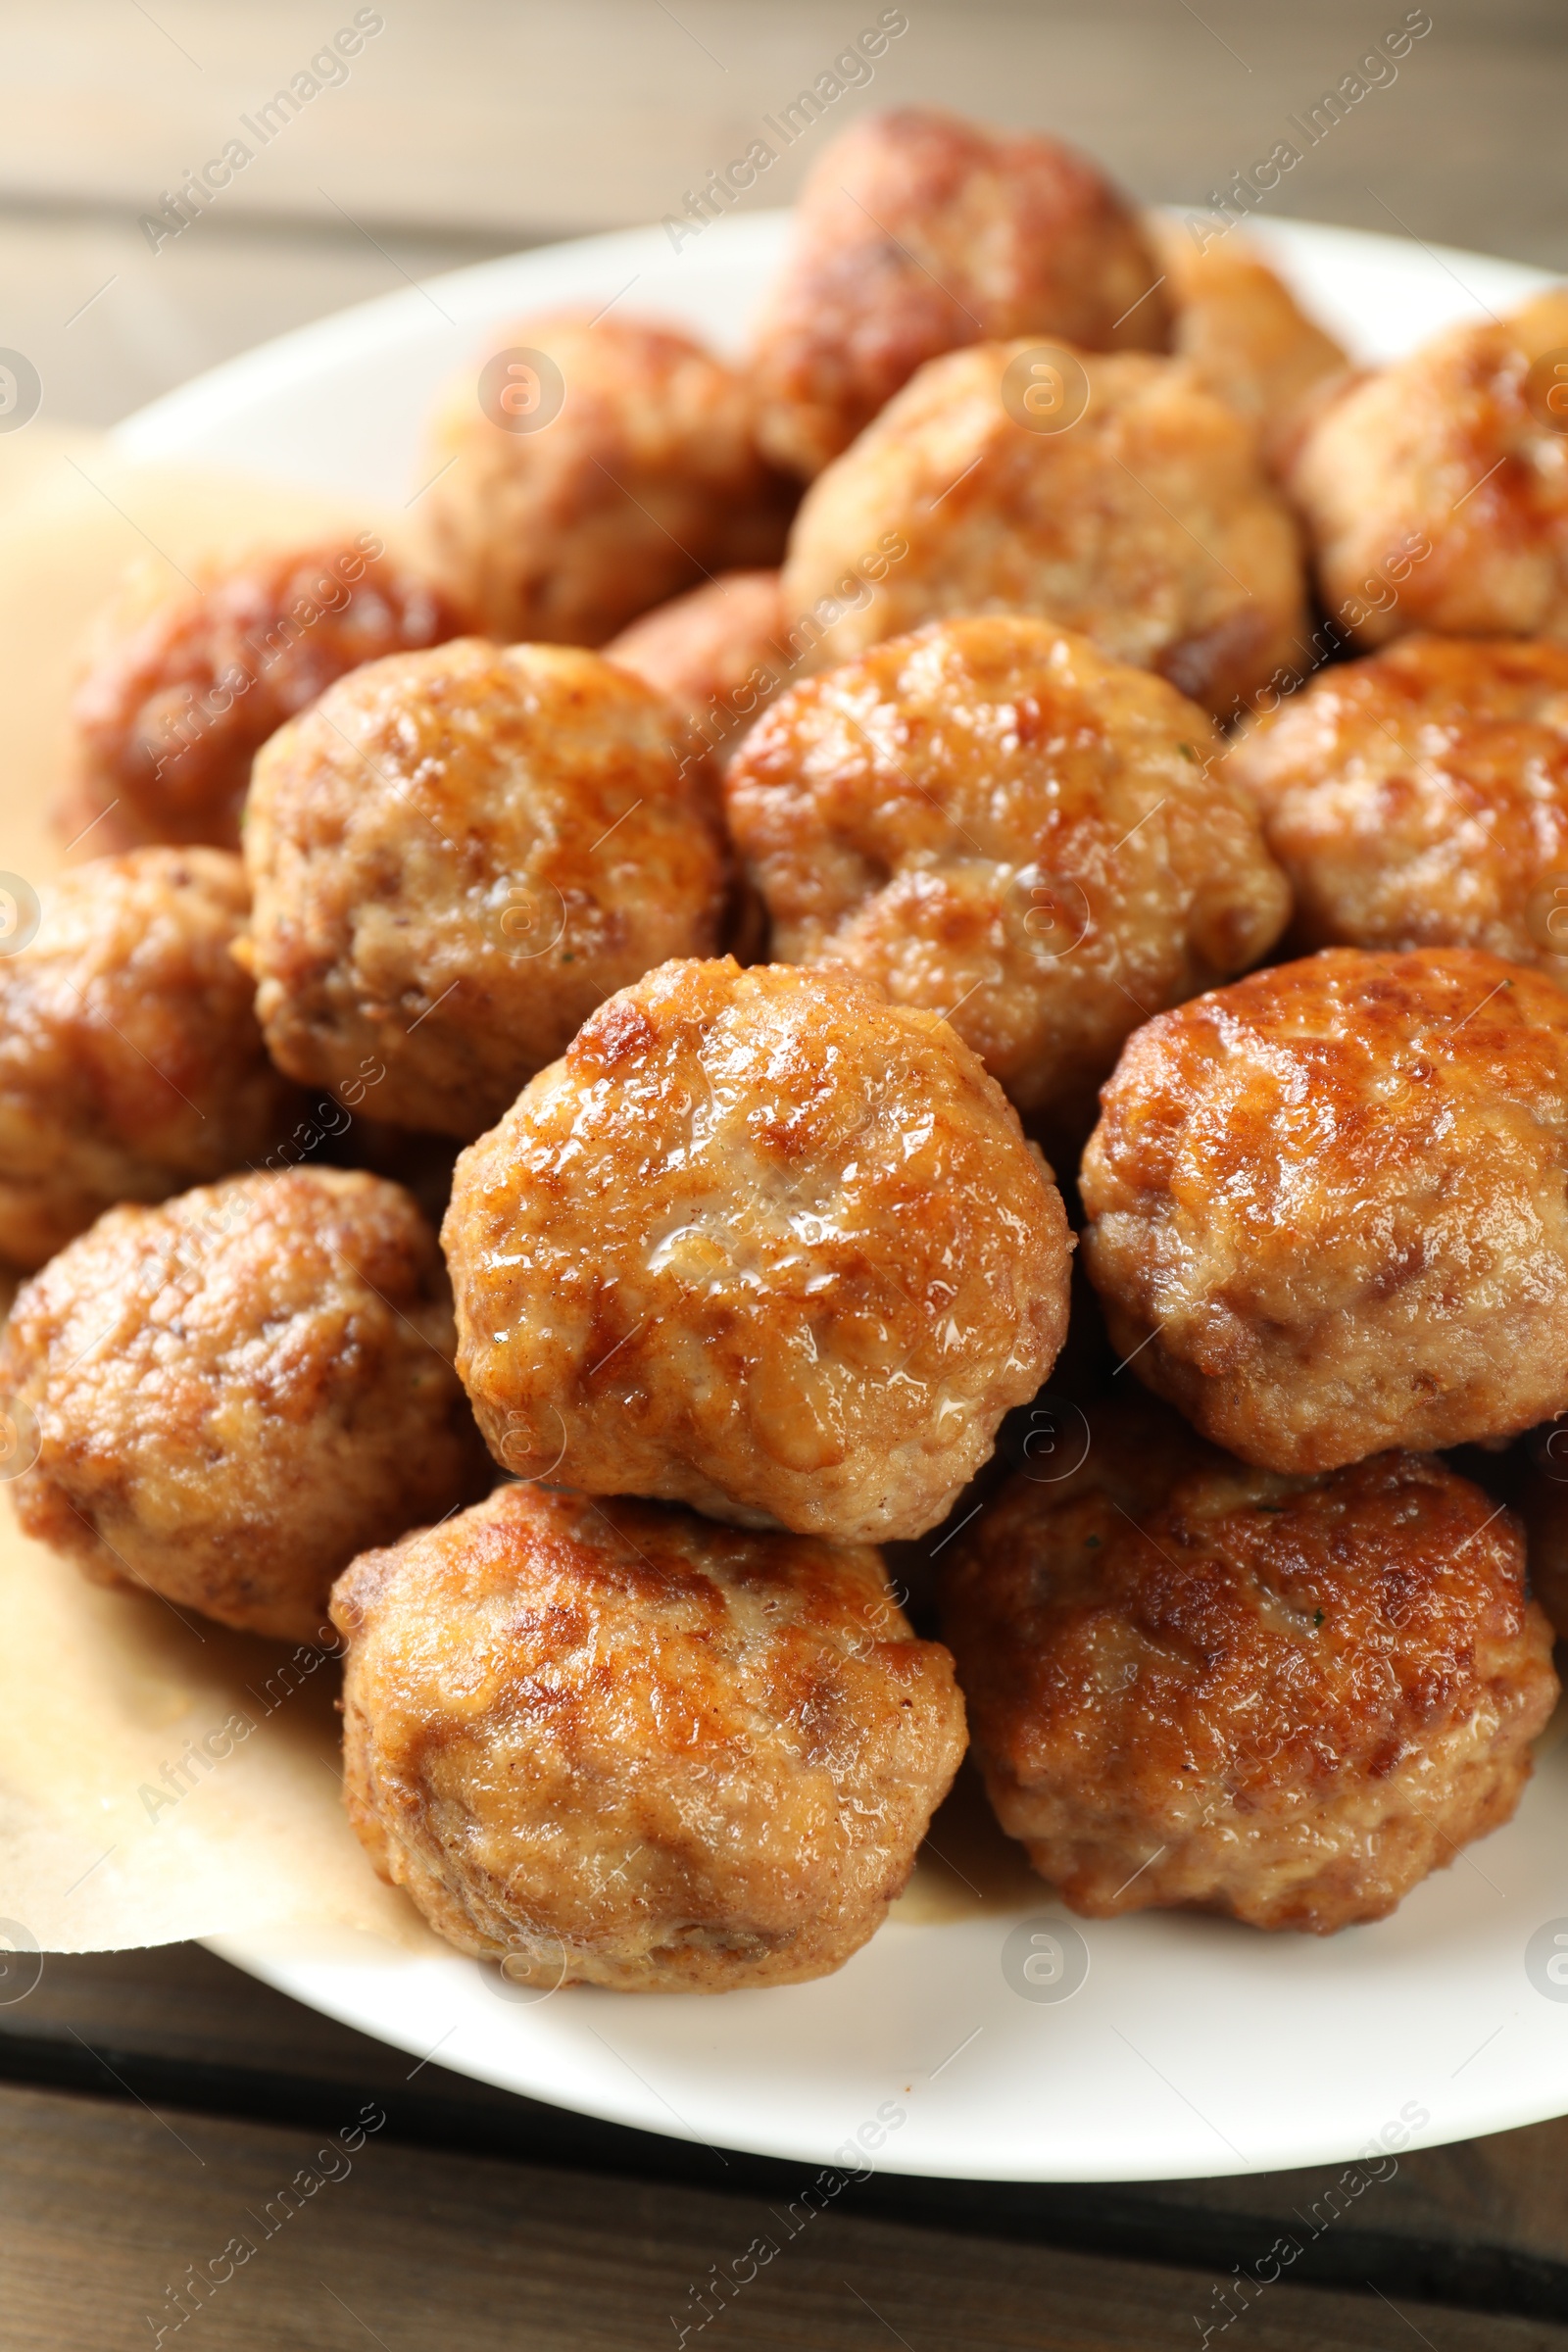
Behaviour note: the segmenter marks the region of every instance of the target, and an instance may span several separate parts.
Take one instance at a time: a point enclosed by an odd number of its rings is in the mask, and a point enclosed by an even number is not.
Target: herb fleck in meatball
[[[1457,325],[1393,367],[1354,381],[1327,404],[1292,463],[1289,486],[1313,538],[1324,604],[1369,648],[1418,627],[1458,635],[1568,636],[1568,376],[1553,373],[1555,355],[1568,347],[1568,292],[1553,288],[1508,318]]]
[[[1381,654],[1331,666],[1255,726],[1230,753],[1226,765],[1259,807],[1270,848],[1290,877],[1297,905],[1292,936],[1304,948],[1338,943],[1368,948],[1479,947],[1568,980],[1568,645],[1498,640],[1478,642],[1423,635],[1403,638]]]
[[[835,962],[882,985],[894,1002],[945,1012],[1020,1107],[1084,1134],[1093,1121],[1095,1093],[1129,1031],[1150,1014],[1258,959],[1285,924],[1290,898],[1245,795],[1211,771],[1222,747],[1206,715],[1161,680],[1103,656],[1089,641],[1035,618],[995,616],[938,622],[794,688],[755,726],[728,771],[726,798],[732,834],[772,918],[772,953],[793,962]]]
[[[294,1076],[343,1093],[379,1069],[367,1111],[382,1121],[471,1138],[496,1119],[532,1073],[556,1056],[601,1000],[673,955],[710,953],[726,906],[727,865],[706,763],[690,760],[679,713],[639,680],[588,651],[461,642],[362,668],[268,745],[258,761],[244,843],[256,903],[249,956],[258,986],[257,1010],[274,1058]]]
[[[1247,1469],[1148,1410],[1098,1415],[1084,1467],[1057,1486],[1018,1477],[956,1544],[944,1616],[973,1721],[975,1747],[999,1819],[1074,1909],[1095,1917],[1168,1905],[1226,1912],[1260,1928],[1324,1933],[1388,1915],[1418,1881],[1512,1816],[1531,1770],[1530,1746],[1558,1697],[1547,1622],[1527,1596],[1520,1528],[1485,1493],[1433,1458],[1395,1451],[1313,1480]]]
[[[754,361],[763,447],[780,464],[809,478],[840,454],[924,362],[962,344],[1033,335],[1062,339],[1089,349],[1163,349],[1171,322],[1159,266],[1127,201],[1091,162],[1059,142],[1040,136],[998,133],[935,109],[909,107],[874,114],[841,135],[821,156],[797,206],[793,246],[757,332]]]
[[[1049,381],[1024,380],[1040,364],[1028,342],[987,342],[930,361],[808,492],[792,534],[782,581],[787,610],[814,616],[823,633],[812,662],[825,667],[937,616],[1027,612],[1090,636],[1106,654],[1159,673],[1212,712],[1228,711],[1305,646],[1301,563],[1295,523],[1260,470],[1255,428],[1207,389],[1188,363],[1134,354],[1058,354]],[[893,551],[877,583],[859,577],[867,550]],[[1036,393],[1050,398],[1038,418],[1027,405]]]
[[[269,1061],[252,1006],[253,992],[231,952],[246,923],[249,898],[239,858],[215,850],[153,848],[97,859],[69,872],[47,890],[40,929],[29,945],[0,961],[0,1257],[33,1268],[117,1200],[151,1200],[264,1156],[285,1138],[304,1103]]]
[[[786,651],[782,599],[776,570],[727,573],[648,612],[604,648],[606,659],[634,673],[675,705],[685,716],[693,745],[719,753],[747,728],[783,682],[792,660]]]
[[[525,431],[499,412],[477,364],[448,386],[432,421],[421,511],[435,568],[493,638],[601,645],[640,613],[715,572],[777,563],[795,495],[766,466],[757,450],[753,397],[738,373],[679,330],[634,320],[551,315],[519,320],[495,336],[494,357],[515,350],[542,356],[559,380],[559,411],[546,390],[521,377],[544,421]]]
[[[461,1372],[490,1445],[507,1467],[596,1493],[628,1493],[689,1502],[718,1517],[849,1541],[915,1536],[936,1523],[992,1446],[1002,1415],[1040,1387],[1065,1333],[1069,1240],[1059,1195],[994,1079],[938,1016],[898,1006],[851,976],[771,964],[744,971],[730,960],[671,962],[599,1008],[563,1059],[538,1075],[498,1127],[460,1157],[443,1235],[457,1297]]]
[[[433,1232],[402,1188],[360,1172],[295,1169],[196,1189],[154,1208],[126,1205],[110,1211],[23,1287],[0,1348],[0,1394],[34,1416],[42,1451],[12,1489],[23,1530],[74,1557],[94,1582],[146,1586],[170,1601],[242,1630],[304,1641],[326,1641],[325,1606],[331,1582],[358,1551],[451,1510],[484,1489],[484,1454],[450,1360],[454,1339],[449,1295]]]
[[[87,830],[99,853],[149,842],[203,843],[235,849],[253,756],[270,736],[340,676],[369,660],[450,639],[466,624],[451,600],[389,557],[373,532],[355,541],[250,556],[238,565],[212,565],[192,588],[172,593],[150,573],[138,574],[94,626],[74,699],[74,768],[57,822],[64,838]]]
[[[1426,1449],[1513,1436],[1568,1405],[1568,996],[1544,976],[1478,950],[1378,955],[1333,949],[1200,996],[1135,1031],[1102,1096],[1102,1115],[1082,1161],[1086,1259],[1118,1352],[1215,1442],[1256,1465],[1283,1471],[1327,1470],[1397,1445]]]
[[[513,1486],[458,1518],[357,1560],[335,1588],[331,1613],[348,1643],[345,1705],[346,1796],[354,1825],[381,1875],[405,1886],[435,1929],[466,1953],[505,1958],[509,1980],[546,1986],[585,1981],[626,1991],[705,1991],[800,1982],[835,1970],[871,1936],[905,1884],[930,1815],[947,1790],[964,1747],[963,1710],[945,1649],[912,1638],[873,1550],[721,1528],[681,1511]]]

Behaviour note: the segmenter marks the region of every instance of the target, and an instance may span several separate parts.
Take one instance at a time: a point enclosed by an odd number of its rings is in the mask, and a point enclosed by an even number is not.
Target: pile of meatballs
[[[1058,144],[908,109],[864,118],[822,158],[743,363],[612,309],[508,322],[450,388],[432,422],[417,545],[390,554],[374,534],[213,566],[188,592],[122,591],[84,650],[62,830],[86,841],[0,975],[0,1252],[26,1272],[0,1351],[20,1522],[102,1580],[238,1629],[341,1650],[347,1804],[368,1856],[451,1943],[524,1982],[669,1991],[790,1984],[838,1968],[884,1920],[969,1741],[1000,1823],[1079,1913],[1181,1905],[1318,1935],[1375,1918],[1514,1810],[1556,1694],[1551,1626],[1567,1629],[1568,1141],[1568,292],[1358,372],[1231,225],[1146,220],[1091,164]]]

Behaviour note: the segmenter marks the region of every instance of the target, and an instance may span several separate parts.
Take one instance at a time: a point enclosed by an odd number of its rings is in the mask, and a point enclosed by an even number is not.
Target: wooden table
[[[1302,2175],[1101,2189],[992,2187],[878,2177],[848,2187],[705,2328],[699,2290],[798,2199],[806,2174],[587,2123],[419,2065],[298,2008],[192,1946],[47,1961],[37,1984],[0,2007],[0,2344],[6,2352],[100,2352],[162,2341],[210,2347],[573,2352],[688,2343],[858,2352],[1200,2344],[1204,2331],[1252,2348],[1568,2345],[1568,2123],[1403,2158],[1388,2180],[1341,2167]],[[879,11],[829,0],[575,0],[572,8],[396,0],[342,85],[324,89],[184,237],[154,252],[137,220],[354,14],[282,0],[265,11],[199,0],[80,0],[69,11],[16,13],[0,33],[0,343],[26,351],[44,377],[44,424],[103,424],[233,350],[417,274],[541,239],[659,218]],[[1402,0],[907,0],[908,23],[858,104],[919,98],[1061,129],[1102,155],[1142,197],[1201,200],[1403,16]],[[1556,0],[1432,0],[1433,30],[1278,191],[1279,210],[1568,267],[1568,37]],[[243,2234],[257,2247],[178,2328],[180,2280]],[[385,2118],[351,2158],[320,2156],[367,2111]],[[1275,2282],[1244,2291],[1283,2236],[1302,2248]],[[784,202],[816,149],[803,146],[761,195]]]

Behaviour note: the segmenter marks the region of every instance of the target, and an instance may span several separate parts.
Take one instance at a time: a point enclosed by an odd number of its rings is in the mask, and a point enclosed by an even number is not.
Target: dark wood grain
[[[386,2113],[385,2140],[439,2151],[481,2153],[530,2168],[633,2180],[725,2198],[760,2197],[786,2211],[814,2176],[808,2171],[627,2131],[503,2092],[408,2056],[304,2009],[193,1945],[145,1952],[49,1958],[33,1991],[0,2013],[0,2079],[184,2111],[328,2131],[369,2099]],[[1450,2148],[1408,2153],[1378,2168],[1340,2166],[1236,2179],[1099,2187],[933,2181],[886,2174],[843,2186],[832,2200],[839,2215],[1016,2247],[1080,2251],[1192,2268],[1206,2301],[1215,2278],[1256,2271],[1282,2233],[1290,2241],[1289,2281],[1365,2288],[1370,2279],[1390,2295],[1568,2322],[1568,2120]]]
[[[220,2352],[333,2352],[379,2343],[383,2352],[623,2352],[680,2341],[739,2352],[858,2352],[900,2342],[910,2352],[1072,2352],[1196,2343],[1217,2308],[1212,2280],[1177,2269],[916,2230],[832,2208],[791,2220],[772,2200],[418,2150],[378,2132],[347,2154],[362,2109],[346,2100],[335,2125],[309,2131],[12,2087],[0,2088],[0,2309],[7,2352],[102,2352],[162,2341]],[[1303,2289],[1283,2279],[1259,2289],[1244,2316],[1250,2352],[1299,2352],[1325,2344],[1374,2352],[1420,2337],[1436,2352],[1561,2352],[1568,2327],[1432,2307],[1412,2300]],[[702,2296],[703,2282],[741,2267],[732,2297]],[[190,2282],[217,2265],[220,2280],[200,2290]]]

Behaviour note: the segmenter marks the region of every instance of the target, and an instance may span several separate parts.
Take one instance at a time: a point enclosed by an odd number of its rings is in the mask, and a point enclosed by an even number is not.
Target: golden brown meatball
[[[365,1173],[296,1169],[202,1187],[153,1208],[119,1206],[61,1252],[21,1291],[0,1348],[0,1394],[34,1420],[42,1450],[12,1490],[23,1530],[74,1557],[94,1582],[147,1586],[170,1601],[242,1630],[304,1641],[323,1640],[330,1583],[357,1551],[466,1502],[485,1485],[482,1449],[450,1361],[454,1338],[449,1296],[433,1231],[401,1188]]]
[[[458,1518],[357,1560],[334,1590],[332,1617],[349,1643],[345,1690],[345,1793],[352,1821],[381,1875],[405,1886],[432,1926],[465,1953],[502,1959],[515,1984],[596,1983],[624,1991],[705,1991],[802,1982],[839,1968],[880,1926],[964,1750],[963,1711],[947,1650],[911,1637],[874,1550],[719,1528],[685,1512],[512,1485]]]
[[[1112,656],[1158,672],[1212,712],[1226,711],[1305,646],[1301,568],[1295,524],[1260,471],[1254,429],[1201,384],[1187,363],[1136,355],[1060,354],[1043,363],[1029,343],[983,343],[928,363],[807,494],[792,535],[782,582],[787,610],[812,618],[822,632],[813,665],[848,660],[886,638],[945,614],[1025,611],[1086,634]]]
[[[304,1104],[268,1059],[252,1007],[252,990],[231,952],[245,925],[250,898],[238,858],[209,849],[148,848],[83,864],[49,888],[40,927],[30,944],[0,960],[0,1257],[33,1268],[116,1201],[151,1200],[267,1154],[288,1135]]]
[[[1403,638],[1382,654],[1329,667],[1253,728],[1230,753],[1226,765],[1261,809],[1269,845],[1290,877],[1297,906],[1291,935],[1303,949],[1337,943],[1370,948],[1481,947],[1568,982],[1568,644],[1474,641],[1421,635]]]
[[[87,829],[97,853],[157,841],[238,847],[240,814],[254,754],[272,733],[346,671],[396,651],[432,645],[456,635],[466,622],[448,597],[387,556],[377,535],[364,531],[357,540],[250,556],[238,564],[211,565],[191,588],[172,593],[152,573],[138,573],[94,626],[72,707],[75,766],[56,822],[65,839]]]
[[[1360,644],[1373,647],[1415,628],[1478,635],[1568,636],[1568,293],[1554,288],[1510,317],[1453,326],[1403,362],[1352,382],[1320,414],[1290,467],[1290,488],[1310,528],[1324,603]]]
[[[1168,1905],[1226,1912],[1260,1928],[1324,1933],[1388,1915],[1419,1880],[1511,1817],[1531,1769],[1530,1747],[1558,1696],[1547,1622],[1526,1593],[1521,1530],[1483,1491],[1431,1457],[1395,1451],[1313,1480],[1250,1470],[1147,1410],[1100,1412],[1083,1468],[1054,1486],[1018,1476],[957,1542],[943,1616],[972,1716],[975,1747],[999,1820],[1075,1910],[1095,1917]]]
[[[605,658],[643,679],[684,713],[694,750],[719,753],[744,731],[783,683],[790,662],[782,647],[786,630],[777,570],[727,573],[646,613],[604,647]]]
[[[1171,323],[1158,264],[1127,201],[1090,161],[1053,138],[996,132],[937,109],[906,107],[871,115],[831,142],[808,177],[797,207],[792,248],[757,330],[754,359],[761,445],[777,463],[808,478],[839,455],[924,362],[960,345],[1031,335],[1061,339],[1091,350],[1163,350]]]
[[[1223,746],[1205,714],[1161,680],[1102,656],[1088,640],[1032,617],[997,616],[938,622],[794,688],[755,726],[727,773],[726,799],[732,836],[772,916],[772,953],[792,962],[835,962],[880,984],[894,1002],[945,1012],[1020,1107],[1083,1135],[1093,1120],[1095,1093],[1129,1031],[1151,1013],[1257,960],[1284,927],[1290,899],[1244,793],[1211,771]]]
[[[451,383],[433,416],[421,511],[436,569],[493,638],[601,645],[637,615],[713,572],[778,562],[794,495],[764,465],[755,445],[753,397],[740,376],[682,332],[645,322],[550,315],[520,320],[497,335],[494,355]],[[495,380],[510,365],[518,371],[513,384]]]
[[[1004,1410],[1034,1395],[1062,1344],[1070,1244],[1059,1195],[994,1079],[938,1016],[887,1004],[880,992],[847,975],[724,960],[672,962],[605,1004],[494,1130],[460,1157],[443,1236],[457,1298],[460,1371],[496,1456],[520,1475],[555,1476],[590,1494],[628,1493],[689,1502],[720,1518],[847,1540],[911,1537],[934,1525],[990,1448]]]
[[[1269,468],[1275,471],[1295,449],[1306,399],[1349,366],[1345,350],[1301,312],[1290,290],[1250,242],[1240,236],[1215,237],[1200,249],[1186,226],[1154,216],[1147,224],[1166,273],[1166,290],[1176,309],[1172,346],[1211,391],[1255,424]]]
[[[1208,993],[1135,1031],[1102,1096],[1102,1115],[1081,1165],[1085,1255],[1118,1352],[1211,1438],[1251,1463],[1283,1471],[1328,1470],[1396,1445],[1425,1449],[1514,1436],[1568,1404],[1568,997],[1544,977],[1477,950],[1380,955],[1333,949]]]
[[[275,736],[257,760],[244,848],[256,900],[249,954],[260,1018],[275,1060],[293,1075],[342,1093],[376,1072],[366,1111],[384,1121],[470,1138],[492,1123],[603,999],[672,955],[710,953],[726,904],[727,871],[709,774],[686,757],[679,714],[642,682],[588,651],[462,640],[428,653],[396,657],[342,679],[313,710]]]

